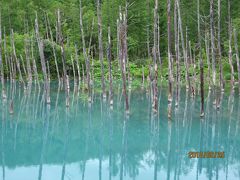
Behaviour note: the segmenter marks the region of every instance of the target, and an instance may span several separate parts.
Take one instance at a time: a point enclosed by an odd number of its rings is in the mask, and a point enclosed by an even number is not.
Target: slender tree
[[[234,82],[235,84],[234,80],[235,82],[234,75],[234,69],[232,59],[232,31],[231,16],[231,7],[230,0],[228,0],[228,25],[229,41],[229,62],[231,70],[231,86],[233,91],[234,87]]]
[[[85,60],[86,67],[87,79],[87,84],[88,94],[89,96],[90,97],[90,87],[91,89],[90,84],[90,64],[89,57],[86,50],[85,39],[83,26],[82,9],[82,0],[80,0],[80,26],[82,43],[83,49],[83,53]],[[91,99],[89,98],[89,100]]]
[[[172,73],[172,62],[171,45],[171,0],[167,0],[167,24],[168,40],[168,85],[169,83],[168,101],[172,102],[172,78],[173,80]]]
[[[3,52],[2,49],[2,33],[1,18],[1,10],[0,13],[0,68],[1,74],[0,72],[1,77],[2,91],[2,96],[4,100],[6,97],[5,87],[4,80],[4,70],[3,66],[4,67],[3,63],[2,52]]]
[[[157,84],[158,78],[158,73],[157,56],[157,50],[158,42],[157,44],[158,38],[157,39],[158,29],[158,14],[157,16],[158,10],[158,0],[155,0],[154,17],[154,33],[153,31],[154,37],[154,41],[153,54],[153,58],[154,70],[155,76],[153,80],[153,84],[154,88],[153,93],[153,107],[156,112],[158,111],[158,82]],[[169,91],[170,93],[170,90]]]
[[[224,91],[224,80],[223,75],[222,60],[222,55],[221,40],[221,0],[218,0],[218,45],[219,61],[219,67],[220,83],[221,91]]]
[[[240,69],[239,56],[238,43],[237,32],[235,28],[234,30],[234,42],[235,46],[236,58],[237,64],[238,78],[239,93],[240,96]]]
[[[38,18],[36,13],[35,25],[35,29],[36,37],[38,45],[40,58],[41,62],[42,70],[44,78],[44,83],[45,95],[47,104],[50,104],[50,94],[49,83],[47,74],[46,61],[45,61],[43,41],[40,36],[39,31]]]
[[[98,25],[98,35],[99,51],[99,58],[101,65],[101,76],[102,86],[102,90],[103,98],[106,98],[105,85],[104,69],[103,58],[103,49],[102,32],[102,20],[101,5],[100,0],[97,0],[97,9]]]
[[[200,87],[201,101],[201,105],[200,116],[203,117],[204,115],[204,76],[203,65],[202,52],[200,51],[202,51],[201,47],[202,49],[201,42],[201,33],[200,28],[201,30],[200,17],[200,0],[197,0],[197,13],[198,19],[197,17],[198,21],[198,39],[199,49],[199,53],[200,69]]]

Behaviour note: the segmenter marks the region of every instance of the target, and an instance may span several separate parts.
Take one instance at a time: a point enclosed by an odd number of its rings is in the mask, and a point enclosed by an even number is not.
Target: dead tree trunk
[[[211,0],[210,3],[210,27],[211,39],[211,43],[212,65],[212,71],[213,85],[213,89],[215,89],[216,83],[216,65],[215,50],[215,39],[214,24],[214,0]]]
[[[203,117],[204,115],[204,70],[203,65],[202,54],[201,49],[202,51],[201,40],[201,33],[200,28],[201,30],[200,19],[200,5],[199,0],[198,0],[197,5],[197,12],[198,10],[197,14],[198,18],[197,17],[198,21],[198,39],[199,49],[199,53],[200,69],[200,88],[201,100],[201,104],[200,117]]]
[[[79,58],[78,53],[77,46],[75,43],[75,59],[77,66],[78,80],[78,86],[80,86],[81,78],[80,69],[79,62]]]
[[[110,87],[109,92],[109,96],[110,104],[112,107],[113,103],[113,94],[112,79],[112,61],[111,63],[112,59],[112,53],[111,46],[112,48],[111,37],[111,33],[110,26],[108,26],[108,48],[107,52],[108,56],[109,68],[109,87],[110,85],[109,89]]]
[[[168,0],[167,3],[167,20],[168,28],[167,26],[168,38],[168,82],[169,86],[168,93],[168,101],[171,102],[172,100],[172,79],[173,81],[172,72],[172,62],[171,45],[171,0]]]
[[[125,14],[120,11],[119,28],[119,41],[120,39],[119,46],[120,44],[119,49],[120,57],[121,71],[123,87],[123,91],[125,98],[125,103],[126,113],[129,114],[129,105],[127,92],[126,83],[126,69],[124,67],[124,62],[126,62],[126,57],[127,49],[126,45],[127,46],[125,39],[127,34],[128,33],[124,31],[128,28],[125,27],[126,23],[126,14]]]
[[[238,80],[239,92],[239,96],[240,94],[240,71],[239,56],[238,43],[237,32],[235,28],[234,31],[234,40],[235,48],[236,56],[237,64],[238,76]]]
[[[6,67],[7,73],[8,71],[7,78],[10,77],[10,80],[12,80],[12,75],[11,66],[9,60],[9,55],[7,49],[7,42],[5,28],[4,29],[4,56],[5,54],[4,58],[5,56]],[[8,75],[9,73],[9,77]]]
[[[59,39],[61,47],[61,53],[63,66],[64,78],[65,95],[66,97],[66,107],[69,107],[70,103],[69,102],[69,92],[70,90],[69,79],[66,68],[66,57],[64,44],[64,40],[61,28],[61,20],[60,11],[58,8],[58,27]]]
[[[179,101],[179,93],[180,79],[181,75],[180,77],[180,65],[179,48],[179,27],[177,11],[177,0],[175,0],[174,7],[174,21],[175,37],[175,54],[177,70],[176,71],[176,99],[175,106],[178,107]]]
[[[32,73],[31,69],[30,56],[30,46],[29,37],[27,37],[25,41],[25,54],[27,66],[28,81],[31,82],[32,82]]]
[[[150,24],[149,26],[150,18],[150,5],[149,0],[146,1],[147,12],[147,16],[148,18],[147,23],[146,27],[147,25],[147,44],[148,58],[152,57],[149,55],[151,54],[150,51],[150,32],[149,28]]]
[[[189,70],[187,60],[187,56],[184,40],[184,38],[182,26],[182,22],[180,9],[179,0],[177,0],[178,15],[179,31],[181,39],[181,41],[183,52],[184,61],[186,68],[186,72],[185,76],[186,82],[185,81],[186,85],[186,90],[188,90],[190,86],[190,82],[188,68]]]
[[[39,30],[39,28],[37,16],[36,14],[35,25],[35,29],[36,37],[38,45],[40,58],[41,62],[42,70],[44,78],[44,85],[46,101],[47,104],[50,104],[50,96],[49,83],[47,73],[46,65],[43,47],[43,41],[40,37]]]
[[[85,59],[86,67],[87,81],[87,85],[89,100],[88,98],[89,102],[91,100],[90,91],[91,87],[90,86],[90,64],[89,57],[86,50],[85,40],[84,31],[83,25],[82,10],[82,0],[80,0],[80,27],[82,39],[83,53]]]
[[[20,82],[23,83],[24,88],[25,88],[25,84],[23,78],[20,66],[19,59],[17,58],[15,46],[14,37],[14,33],[12,28],[11,33],[11,43],[13,51],[13,55],[15,62],[16,63],[19,74]]]
[[[37,66],[36,65],[36,61],[34,55],[34,40],[36,39],[32,38],[31,41],[31,56],[33,63],[33,68],[35,83],[36,81],[40,89],[40,87],[39,80]],[[33,35],[34,37],[34,34]]]
[[[52,29],[51,31],[51,26],[48,16],[48,14],[46,15],[47,17],[46,16],[47,20],[47,24],[49,29],[50,34],[51,44],[53,50],[54,60],[56,68],[58,80],[58,81],[60,85],[60,75],[58,65],[56,53],[55,44],[53,38]]]
[[[230,4],[230,0],[228,0],[228,25],[229,41],[229,62],[231,70],[231,87],[233,91],[234,87],[234,82],[235,84],[234,80],[235,82],[234,75],[234,70],[232,60],[232,30],[231,17]]]
[[[157,44],[158,24],[158,14],[157,16],[158,10],[158,0],[155,0],[154,17],[154,30],[153,35],[154,33],[154,40],[153,55],[153,59],[154,69],[155,77],[153,79],[153,84],[154,88],[153,93],[153,108],[156,113],[158,110],[158,82],[157,84],[158,78],[158,73],[157,56],[157,48],[158,42]],[[170,89],[169,92],[171,92],[171,87],[168,89]],[[169,43],[170,45],[170,42]],[[171,85],[172,87],[172,84]]]
[[[99,54],[99,58],[101,65],[101,76],[102,86],[102,90],[103,98],[106,98],[105,85],[104,71],[103,54],[103,50],[102,33],[102,20],[101,9],[101,5],[100,0],[97,0],[97,9],[98,25],[98,32]]]
[[[208,67],[208,73],[207,77],[209,86],[209,90],[211,90],[212,82],[211,84],[211,79],[210,75],[211,77],[210,66],[210,59],[209,44],[209,33],[207,33],[209,32],[205,33],[205,41],[206,55]]]
[[[0,67],[1,75],[0,73],[1,77],[2,91],[2,98],[5,99],[6,97],[5,87],[4,78],[4,68],[2,54],[2,33],[1,18],[1,11],[0,13]]]
[[[219,68],[220,74],[219,72],[220,78],[220,86],[222,93],[224,90],[224,82],[223,73],[222,60],[222,56],[221,41],[221,0],[218,0],[218,44],[219,60]]]

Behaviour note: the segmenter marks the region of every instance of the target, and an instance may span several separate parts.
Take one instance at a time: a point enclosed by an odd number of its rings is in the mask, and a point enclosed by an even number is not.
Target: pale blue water
[[[167,113],[167,89],[163,88],[160,92],[159,117],[153,117],[151,113],[151,104],[148,96],[145,91],[139,90],[132,91],[130,97],[130,116],[127,120],[124,115],[124,97],[115,93],[113,111],[109,108],[108,101],[102,101],[100,95],[96,93],[92,106],[85,101],[76,94],[71,93],[71,99],[70,107],[66,109],[64,91],[58,92],[58,88],[53,86],[51,92],[51,105],[47,106],[42,100],[42,93],[33,87],[30,95],[24,94],[23,89],[16,86],[14,106],[14,115],[9,115],[9,104],[10,90],[8,86],[8,100],[0,103],[0,136],[0,179],[7,180],[76,180],[83,179],[87,180],[130,179],[143,180],[166,179],[223,179],[236,180],[240,179],[240,99],[236,92],[232,97],[227,91],[223,96],[222,106],[218,112],[214,107],[211,93],[205,103],[205,118],[201,121],[199,117],[200,107],[200,100],[198,96],[194,99],[187,97],[185,91],[181,90],[181,98],[178,110],[172,105],[172,121],[168,120]],[[225,151],[225,159],[188,159],[188,151]]]

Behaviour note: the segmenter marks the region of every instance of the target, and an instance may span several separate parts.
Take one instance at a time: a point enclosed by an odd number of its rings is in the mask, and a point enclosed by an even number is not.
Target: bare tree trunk
[[[150,24],[149,26],[150,18],[150,5],[149,0],[146,1],[147,12],[147,16],[148,18],[147,23],[146,27],[147,25],[147,44],[148,58],[152,57],[151,56],[150,53],[151,55],[150,50],[150,32],[149,28]]]
[[[109,70],[109,87],[110,85],[109,94],[110,104],[112,107],[113,103],[113,94],[112,79],[112,63],[111,65],[112,61],[111,63],[112,59],[112,52],[111,48],[112,48],[111,38],[111,34],[110,25],[108,27],[108,48],[107,52],[108,50],[108,54]]]
[[[105,85],[104,71],[103,56],[103,50],[102,33],[102,20],[101,9],[101,5],[100,0],[97,0],[97,8],[98,24],[98,33],[99,49],[99,58],[101,65],[101,76],[102,86],[102,90],[103,98],[106,98]]]
[[[80,0],[80,26],[82,39],[83,51],[84,56],[86,65],[87,77],[87,84],[89,99],[90,101],[90,88],[91,90],[90,83],[90,66],[89,57],[86,51],[85,39],[83,25],[82,10],[82,0]]]
[[[20,61],[21,59],[20,64],[22,64],[23,71],[25,76],[27,77],[27,73],[25,65],[24,60],[21,54],[20,55]],[[20,66],[21,68],[21,65]]]
[[[37,83],[40,89],[39,79],[38,74],[38,72],[35,59],[34,54],[34,47],[33,49],[34,45],[33,41],[34,43],[34,38],[32,38],[31,41],[31,51],[32,55],[31,56],[33,63],[33,68],[34,74],[35,78],[34,76],[35,82],[37,82]]]
[[[4,68],[2,54],[2,33],[1,18],[1,10],[0,12],[0,68],[1,74],[0,72],[1,77],[2,91],[2,98],[5,99],[6,99],[5,85],[4,80]],[[3,111],[2,113],[4,113]]]
[[[44,85],[46,96],[45,94],[47,104],[50,104],[50,96],[49,83],[47,73],[45,58],[44,53],[43,46],[43,42],[41,38],[40,38],[38,22],[37,16],[36,14],[35,25],[35,30],[37,42],[38,43],[39,53],[41,61],[42,70],[44,78]]]
[[[201,49],[202,51],[201,40],[201,33],[200,28],[201,30],[200,19],[200,4],[199,0],[197,2],[197,9],[198,13],[197,11],[198,21],[198,37],[199,51],[200,67],[200,88],[201,100],[201,104],[200,117],[203,117],[204,115],[204,73],[202,56]]]
[[[185,46],[183,33],[182,24],[181,14],[180,9],[179,0],[177,0],[178,14],[179,32],[180,30],[181,42],[183,51],[183,55],[186,68],[186,75],[185,73],[186,83],[185,81],[186,85],[186,90],[188,90],[190,86],[189,74],[188,69],[189,69],[188,66],[187,59],[187,55]]]
[[[210,75],[211,77],[210,66],[210,59],[209,44],[209,34],[208,31],[205,35],[205,43],[206,53],[208,68],[208,78],[207,76],[209,85],[209,90],[211,90],[211,86],[212,86]]]
[[[153,93],[153,108],[156,113],[158,110],[158,82],[157,84],[158,78],[158,73],[157,56],[157,48],[158,42],[157,44],[158,38],[157,40],[158,28],[158,14],[157,16],[158,10],[158,0],[155,0],[154,17],[154,39],[153,56],[153,62],[154,66],[155,76],[153,80],[153,84],[154,88]],[[169,92],[171,92],[170,90]]]
[[[78,80],[78,84],[80,87],[81,78],[80,71],[79,60],[77,46],[75,43],[75,59],[77,66]]]
[[[239,57],[238,42],[237,33],[235,28],[234,31],[234,40],[235,48],[236,56],[237,64],[238,76],[238,80],[239,92],[239,96],[240,94],[240,70]]]
[[[55,44],[53,38],[52,30],[51,29],[51,25],[48,17],[48,13],[46,16],[47,16],[46,19],[47,17],[47,22],[50,34],[51,44],[53,50],[54,60],[56,68],[58,80],[58,81],[60,85],[60,75],[58,65],[56,53]]]
[[[228,23],[229,39],[229,62],[231,70],[231,86],[233,91],[234,87],[234,82],[235,84],[234,80],[235,82],[234,75],[234,70],[232,60],[232,30],[231,17],[230,4],[230,0],[228,0]]]
[[[30,46],[29,37],[27,37],[25,41],[25,54],[27,66],[28,81],[31,82],[32,82],[32,73],[31,69],[30,56]]]
[[[17,57],[16,52],[14,38],[14,33],[12,28],[11,33],[11,43],[13,51],[13,56],[16,63],[20,78],[20,82],[23,83],[24,88],[25,88],[25,84],[23,79],[21,70],[19,60]]]
[[[157,15],[158,21],[158,23],[157,28],[158,26],[157,34],[158,38],[157,36],[157,55],[160,67],[160,71],[161,81],[162,79],[162,62],[160,48],[160,26],[159,19],[160,19],[159,15]]]
[[[69,107],[70,104],[69,99],[70,98],[69,95],[70,87],[69,83],[69,79],[66,68],[66,57],[64,44],[64,40],[61,28],[61,20],[60,11],[58,8],[58,17],[57,15],[58,23],[58,27],[59,39],[61,47],[61,53],[63,66],[64,78],[65,95],[66,97],[66,107]]]
[[[168,82],[169,86],[168,93],[168,101],[171,102],[172,100],[172,79],[173,81],[172,72],[172,62],[171,45],[171,0],[167,0],[167,20],[168,28],[167,26],[168,36]]]
[[[123,91],[125,98],[125,103],[126,113],[129,114],[129,105],[127,92],[126,85],[126,69],[124,67],[124,62],[126,62],[126,59],[124,59],[128,56],[126,56],[127,50],[126,46],[127,46],[125,39],[127,34],[125,31],[127,30],[126,25],[126,14],[122,14],[121,10],[120,12],[119,29],[119,34],[120,46],[119,50],[120,56],[121,69],[122,79],[123,87]]]
[[[224,80],[223,75],[222,60],[222,56],[221,41],[221,0],[218,0],[218,44],[219,60],[219,68],[220,74],[219,72],[220,78],[220,86],[222,93],[224,90]]]
[[[176,64],[177,68],[176,75],[176,99],[175,106],[178,107],[179,101],[179,93],[180,79],[181,75],[180,77],[180,64],[179,47],[179,27],[177,11],[177,0],[175,0],[174,9],[174,21],[175,37],[175,48]]]
[[[213,87],[215,90],[216,82],[216,64],[215,49],[215,40],[214,25],[214,0],[211,0],[210,3],[210,27],[211,39],[211,43],[212,59],[212,69],[213,73],[212,71],[213,75],[212,73],[213,83]]]
[[[9,61],[9,57],[7,49],[7,42],[5,28],[4,29],[4,49],[5,59],[6,65],[6,69],[9,74],[10,79],[12,80],[12,75],[11,66]],[[8,75],[7,73],[7,77],[8,79]]]

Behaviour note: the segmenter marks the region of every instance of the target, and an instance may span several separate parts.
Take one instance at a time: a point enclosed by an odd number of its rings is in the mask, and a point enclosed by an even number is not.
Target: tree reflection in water
[[[207,94],[205,111],[206,115],[204,119],[199,118],[200,101],[199,97],[191,97],[185,91],[181,91],[178,106],[171,106],[171,119],[168,115],[169,109],[167,97],[167,90],[159,87],[159,110],[157,114],[152,112],[151,101],[151,95],[143,90],[132,90],[129,95],[131,113],[128,117],[124,112],[124,106],[121,89],[116,91],[113,108],[109,106],[108,100],[104,101],[99,94],[95,93],[91,104],[87,101],[82,93],[76,92],[70,94],[70,107],[66,109],[64,91],[57,87],[52,87],[52,103],[48,106],[44,101],[43,91],[33,84],[23,92],[15,81],[7,87],[7,100],[1,102],[0,109],[1,117],[1,135],[0,152],[1,179],[6,180],[21,177],[28,177],[41,180],[56,179],[107,179],[111,180],[120,179],[199,179],[240,179],[240,135],[239,131],[240,125],[240,99],[237,93],[232,92],[218,93],[218,104],[213,104],[214,100],[211,90]],[[191,151],[195,152],[216,151],[225,151],[225,159],[189,159],[187,153]],[[13,103],[14,113],[10,115],[8,107],[11,102],[11,97],[15,97]],[[27,169],[27,174],[23,174],[23,169]],[[15,87],[13,92],[11,87]]]

